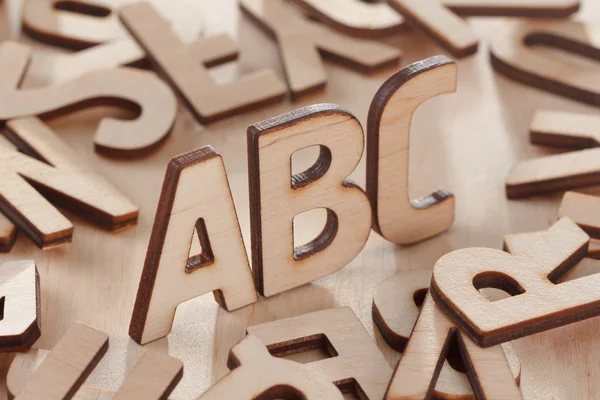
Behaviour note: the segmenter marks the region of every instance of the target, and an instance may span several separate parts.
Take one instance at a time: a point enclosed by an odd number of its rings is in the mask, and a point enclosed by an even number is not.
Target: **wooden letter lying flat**
[[[277,41],[284,66],[288,86],[293,98],[297,98],[307,94],[324,89],[327,80],[321,59],[321,55],[342,64],[367,73],[392,66],[398,63],[401,53],[395,48],[385,44],[348,37],[320,24],[307,20],[291,6],[280,0],[241,0],[240,5],[243,10],[266,29]]]
[[[220,155],[209,146],[173,158],[168,164],[156,214],[128,334],[137,342],[141,344],[166,336],[171,330],[176,308],[180,303],[212,291],[218,303],[226,309],[231,311],[255,302],[257,298],[241,233],[223,162]],[[194,229],[198,232],[202,253],[189,258]]]
[[[583,149],[596,147],[600,146],[600,117],[597,115],[552,111],[537,111],[532,121],[530,128],[530,141],[534,144],[558,147],[564,147],[572,149]]]
[[[64,82],[94,70],[129,65],[142,65],[146,55],[133,38],[125,31],[117,17],[119,7],[133,0],[104,0],[97,2],[103,6],[113,5],[110,14],[104,17],[98,17],[55,9],[57,0],[31,0],[24,3],[24,29],[40,40],[56,44],[71,45],[74,39],[77,43],[88,40],[93,47],[70,54],[66,54],[62,52],[34,51],[24,79],[29,88],[32,81],[37,87]],[[154,6],[161,6],[159,10],[169,22],[183,42],[190,42],[198,38],[203,29],[201,16],[197,9],[183,0],[172,0],[167,3],[163,1],[153,1]],[[79,2],[82,8],[90,7],[89,1]]]
[[[375,400],[382,399],[393,372],[389,364],[352,310],[346,306],[265,323],[248,328],[248,333],[259,338],[274,356],[284,356],[317,346],[325,347],[331,358],[305,364],[307,368],[321,375],[327,380],[335,383],[343,393],[353,392],[360,398]]]
[[[114,230],[136,223],[139,209],[99,175],[73,150],[37,118],[31,117],[8,121],[6,128],[5,135],[21,150],[27,155],[6,146],[0,146],[0,210],[32,240],[40,248],[49,248],[70,242],[72,238],[73,226],[46,198],[58,205],[72,210],[107,229]]]
[[[306,11],[307,14],[336,29],[346,34],[361,37],[380,37],[390,35],[397,32],[402,28],[404,20],[402,16],[389,7],[387,3],[369,3],[359,0],[330,0],[326,1],[318,0],[293,0],[293,2]]]
[[[579,10],[580,0],[527,0],[523,1],[505,0],[492,1],[488,0],[477,1],[465,0],[388,0],[389,5],[400,13],[407,19],[419,26],[456,57],[464,57],[476,52],[478,47],[478,40],[468,23],[458,16],[455,12],[463,16],[474,15],[496,15],[542,17],[565,17]]]
[[[456,91],[457,71],[456,63],[444,56],[436,56],[407,66],[395,74],[382,85],[372,101],[368,118],[367,145],[367,190],[373,210],[374,229],[388,240],[397,244],[410,244],[438,234],[448,229],[454,222],[454,196],[446,190],[439,190],[426,197],[413,200],[409,199],[409,148],[411,123],[414,112],[422,103],[435,96]]]
[[[127,121],[108,118],[102,120],[94,138],[96,151],[112,155],[127,156],[137,156],[150,150],[161,144],[170,131],[176,115],[177,107],[176,99],[169,87],[154,74],[149,72],[125,68],[119,69],[109,69],[91,72],[77,78],[61,84],[32,89],[22,89],[18,88],[31,54],[30,48],[17,42],[5,41],[0,44],[0,123],[10,119],[34,115],[51,116],[63,114],[93,105],[116,105],[130,109],[140,114],[137,119]]]
[[[40,312],[39,285],[39,278],[35,264],[33,260],[25,260],[21,261],[8,261],[0,265],[0,308],[3,317],[0,323],[0,352],[9,352],[22,351],[31,347],[40,336],[40,325],[41,321]]]
[[[506,193],[509,198],[514,198],[549,192],[571,189],[600,183],[600,152],[598,139],[600,132],[599,124],[600,118],[594,115],[576,114],[548,111],[542,111],[536,113],[530,126],[531,143],[577,149],[586,149],[567,153],[536,158],[518,163],[510,172],[506,182]]]
[[[231,349],[228,366],[232,371],[220,380],[199,398],[199,400],[213,400],[232,399],[241,400],[272,399],[333,400],[343,400],[342,394],[337,387],[306,365],[283,359],[272,357],[262,342],[255,336],[249,335]]]
[[[202,39],[186,45],[176,36],[166,20],[147,2],[141,2],[123,7],[120,12],[123,23],[144,50],[153,63],[167,79],[173,88],[186,103],[199,122],[206,123],[227,117],[240,112],[281,101],[285,94],[285,88],[283,84],[272,70],[263,70],[247,76],[236,82],[222,86],[213,81],[207,68],[210,64],[215,65],[232,59],[236,54],[232,49],[235,45],[229,37],[223,36]]]
[[[480,348],[468,337],[437,307],[429,292],[425,298],[422,308],[407,346],[393,376],[385,398],[389,400],[409,399],[414,400],[430,399],[432,395],[448,352],[451,340],[455,338],[460,350],[461,357],[468,371],[468,376],[476,398],[480,400],[487,399],[522,399],[520,392],[501,346],[495,346],[488,349]]]
[[[361,251],[369,235],[371,223],[371,212],[368,198],[360,188],[347,179],[360,160],[365,145],[361,126],[356,118],[340,106],[329,104],[322,104],[306,107],[248,127],[247,140],[249,175],[253,270],[254,278],[258,291],[265,296],[270,296],[326,276],[344,267]],[[293,220],[296,215],[317,208],[325,208],[327,212],[327,221],[323,230],[315,239],[306,245],[294,247],[293,232]],[[320,146],[320,154],[315,164],[303,172],[293,175],[291,169],[291,158],[295,151],[312,146]]]
[[[549,56],[548,52],[535,48],[543,45],[553,47],[582,55],[595,60],[600,57],[600,26],[567,20],[555,22],[522,21],[507,23],[494,37],[490,45],[492,65],[496,70],[510,78],[528,85],[579,101],[600,107],[600,72],[595,65],[586,66],[560,54],[555,57]]]
[[[435,8],[447,8],[462,16],[492,15],[501,16],[558,17],[565,17],[579,10],[580,0],[522,0],[518,2],[511,0],[439,0],[424,5],[426,1],[411,2],[401,0],[394,3],[399,11],[406,10],[413,21],[424,27],[442,42],[450,47],[456,45],[455,41],[461,39],[452,30],[452,26],[461,22],[446,14],[443,9],[436,12]],[[387,3],[368,3],[357,0],[293,0],[295,4],[301,7],[311,16],[347,34],[365,37],[376,37],[388,35],[398,31],[403,25],[404,18]]]
[[[15,394],[17,400],[62,399],[71,399],[107,351],[108,347],[108,335],[89,326],[79,323],[72,326],[61,338],[40,366],[32,375],[20,392]]]
[[[478,248],[458,250],[442,257],[435,265],[431,289],[437,304],[479,345],[487,347],[596,316],[600,314],[600,294],[597,288],[600,283],[600,274],[558,284],[559,279],[574,267],[587,253],[589,236],[570,219],[564,217],[555,224],[527,249],[513,255],[494,249]],[[500,288],[513,296],[490,303],[479,293],[479,289],[490,287]]]
[[[387,343],[398,352],[404,352],[409,339],[420,312],[419,307],[422,303],[417,304],[417,297],[421,300],[426,296],[431,280],[431,273],[427,271],[412,271],[397,274],[383,281],[377,287],[373,299],[373,320]],[[451,366],[448,360],[444,360],[433,393],[435,399],[450,400],[474,400],[474,394],[466,373],[459,372]],[[502,347],[516,382],[519,383],[521,371],[521,364],[510,344],[505,342]],[[458,348],[453,348],[456,342],[451,342],[447,354],[460,354]],[[481,360],[471,358],[473,364]]]
[[[0,252],[9,252],[14,245],[17,237],[17,231],[16,227],[7,217],[0,213]]]
[[[17,355],[10,366],[7,376],[7,389],[10,398],[25,399],[70,399],[77,393],[86,398],[122,400],[138,398],[152,400],[166,399],[183,376],[183,366],[180,360],[152,350],[147,350],[135,366],[114,396],[109,392],[82,387],[83,383],[105,354],[108,348],[108,337],[105,333],[78,322],[68,330],[51,351],[35,349]]]
[[[600,239],[600,197],[573,192],[567,192],[563,197],[559,212],[559,218],[567,217],[571,219],[590,236],[596,239]]]

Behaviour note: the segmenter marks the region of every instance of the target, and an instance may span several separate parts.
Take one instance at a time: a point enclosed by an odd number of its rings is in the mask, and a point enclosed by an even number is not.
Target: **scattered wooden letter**
[[[89,326],[79,323],[72,326],[57,343],[41,365],[32,375],[20,392],[15,394],[17,400],[40,399],[71,399],[101,359],[108,349],[108,335]]]
[[[207,69],[208,64],[215,65],[236,55],[235,51],[230,51],[235,45],[229,37],[223,36],[202,39],[189,44],[183,43],[174,33],[170,26],[147,1],[123,7],[120,12],[122,22],[144,50],[155,66],[161,71],[173,88],[181,97],[199,122],[206,123],[227,117],[240,112],[281,101],[285,94],[285,88],[273,70],[263,70],[247,76],[236,82],[226,85],[220,85],[214,82]]]
[[[426,197],[413,200],[409,199],[409,149],[411,121],[417,107],[432,97],[456,91],[457,71],[456,63],[444,56],[436,56],[409,65],[395,74],[384,83],[374,97],[369,112],[367,134],[367,190],[373,211],[374,229],[388,240],[397,244],[410,244],[438,234],[448,229],[454,222],[454,196],[446,190],[439,190]]]
[[[4,135],[26,154],[5,146],[0,146],[0,210],[16,225],[39,247],[45,249],[70,242],[72,238],[73,226],[47,199],[62,207],[71,209],[82,216],[107,229],[114,230],[136,223],[139,209],[99,175],[73,150],[35,116],[8,121]]]
[[[382,399],[393,372],[389,364],[352,310],[346,306],[260,324],[248,328],[248,334],[258,337],[274,356],[283,356],[316,347],[324,347],[332,358],[308,363],[306,367],[321,375],[327,380],[335,383],[343,393],[354,392],[358,398],[376,400]]]
[[[8,371],[6,383],[9,397],[20,399],[70,399],[77,393],[86,398],[122,400],[136,398],[152,400],[166,399],[183,376],[183,366],[180,360],[152,350],[146,351],[116,393],[83,387],[83,383],[107,351],[108,347],[108,337],[105,333],[78,322],[70,328],[51,351],[30,348],[29,352],[17,354]]]
[[[570,219],[562,218],[528,248],[521,253],[512,255],[495,249],[478,248],[458,250],[444,256],[435,264],[431,290],[435,301],[479,346],[487,347],[599,315],[600,294],[597,289],[600,282],[600,274],[558,284],[559,279],[572,269],[587,253],[589,236]],[[477,290],[487,287],[501,289],[513,296],[490,303]]]
[[[600,129],[597,128],[600,118],[594,115],[577,114],[548,111],[542,111],[536,113],[530,126],[531,143],[578,149],[587,149],[561,154],[541,157],[521,162],[511,170],[506,182],[506,191],[509,198],[521,197],[530,195],[576,188],[600,183],[600,149],[596,148],[600,145],[597,139]]]
[[[372,311],[375,324],[388,344],[395,350],[399,352],[404,352],[420,312],[419,308],[426,297],[431,279],[431,272],[425,271],[411,271],[403,273],[399,273],[381,282],[377,287],[374,294]],[[466,374],[454,369],[446,358],[443,363],[433,393],[435,399],[446,400],[474,400],[473,391]],[[521,367],[520,362],[509,343],[504,343],[502,347],[516,382],[520,381]],[[456,342],[451,341],[447,354],[460,355]],[[479,360],[471,358],[472,363]]]
[[[9,252],[14,245],[17,237],[17,230],[15,226],[7,217],[0,213],[0,252]]]
[[[386,396],[386,400],[406,399],[419,400],[431,398],[449,349],[448,345],[454,337],[460,349],[461,357],[468,370],[468,376],[476,399],[522,399],[520,392],[501,346],[495,346],[488,349],[480,348],[468,337],[437,307],[429,292],[425,298],[422,308],[407,346],[392,378]]]
[[[267,297],[326,276],[341,269],[361,251],[369,235],[371,223],[371,212],[368,198],[360,188],[347,179],[360,160],[365,145],[361,125],[354,116],[340,106],[329,104],[321,104],[303,108],[248,127],[247,140],[250,196],[253,272],[258,292]],[[325,208],[327,212],[327,221],[323,230],[314,240],[303,246],[294,246],[293,233],[293,220],[296,215],[317,208]],[[316,163],[303,172],[293,175],[291,169],[291,158],[295,151],[312,146],[320,146],[320,153]]]
[[[396,48],[380,43],[348,37],[325,26],[307,20],[291,6],[280,0],[241,0],[240,5],[242,9],[276,38],[283,63],[288,86],[293,99],[310,93],[324,89],[327,80],[320,56],[326,57],[342,64],[367,73],[389,67],[397,64],[401,54]]]
[[[53,0],[28,0],[24,6],[24,29],[43,41],[71,46],[74,39],[77,47],[91,45],[92,47],[70,54],[53,51],[34,51],[24,79],[28,86],[42,86],[64,82],[94,70],[129,65],[133,66],[142,65],[146,55],[133,38],[125,31],[117,17],[119,7],[138,0],[78,0],[70,2],[73,8],[81,8],[87,11],[95,10],[94,5],[105,7],[109,14],[103,17],[96,17],[81,13],[77,13],[55,8],[68,2]],[[168,2],[153,0],[153,4],[170,23],[183,42],[190,42],[198,38],[203,30],[202,18],[197,8],[183,0],[173,0]]]
[[[600,240],[600,197],[573,192],[567,192],[563,197],[559,212],[559,218],[567,217],[571,219],[590,236]]]
[[[262,342],[255,336],[249,335],[231,349],[228,365],[232,371],[220,380],[199,398],[199,400],[209,400],[234,399],[239,400],[274,399],[333,400],[343,400],[342,394],[334,384],[330,382],[307,366],[293,361],[272,357]]]
[[[534,144],[558,147],[564,147],[572,149],[583,149],[596,147],[600,146],[600,118],[598,115],[582,114],[554,111],[537,111],[532,121],[530,128],[530,141]]]
[[[595,66],[575,62],[569,58],[558,55],[554,58],[545,51],[536,50],[535,46],[544,45],[575,53],[594,60],[600,58],[600,25],[587,24],[570,20],[555,22],[544,21],[538,22],[529,20],[508,23],[494,36],[490,46],[492,65],[497,71],[510,78],[525,84],[585,103],[600,106],[600,70]]]
[[[408,20],[419,26],[455,56],[464,57],[476,52],[478,47],[478,40],[468,23],[457,15],[466,16],[473,15],[496,15],[542,17],[565,17],[579,10],[580,0],[527,0],[523,1],[505,0],[492,1],[488,0],[475,1],[471,0],[388,0],[389,5],[400,13]]]
[[[226,309],[231,311],[257,301],[257,297],[225,169],[220,155],[210,145],[172,158],[167,167],[130,325],[129,334],[137,342],[142,344],[164,337],[170,332],[176,308],[180,303],[212,291],[217,302]],[[189,258],[194,229],[198,232],[202,253]]]
[[[93,105],[116,105],[130,109],[140,114],[138,118],[128,121],[111,119],[104,119],[100,124],[94,138],[96,151],[111,155],[128,156],[138,156],[153,149],[162,143],[170,131],[176,115],[177,107],[176,99],[168,86],[154,74],[149,72],[125,68],[94,71],[62,84],[32,89],[19,89],[18,86],[31,55],[30,47],[15,42],[5,41],[0,44],[0,123],[10,119],[34,115],[47,116],[55,116]]]
[[[404,20],[401,15],[396,12],[385,3],[369,3],[359,0],[330,0],[326,1],[318,0],[293,0],[293,2],[304,10],[309,16],[313,17],[343,33],[360,37],[380,37],[389,35],[397,32],[402,28]]]
[[[40,315],[39,278],[34,260],[24,260],[22,261],[7,261],[0,265],[0,309],[2,316],[0,323],[0,352],[9,352],[22,351],[31,347],[41,335],[40,328],[41,319]]]

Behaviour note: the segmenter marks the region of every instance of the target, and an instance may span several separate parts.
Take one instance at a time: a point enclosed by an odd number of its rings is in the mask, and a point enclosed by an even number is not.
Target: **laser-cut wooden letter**
[[[535,45],[543,45],[553,47],[582,55],[591,59],[598,59],[600,55],[600,25],[595,25],[566,20],[557,22],[548,22],[522,21],[509,23],[497,32],[490,45],[492,65],[497,71],[510,78],[525,84],[585,103],[600,106],[600,72],[595,65],[588,66],[559,55],[555,57],[549,56],[548,52],[536,50]]]
[[[64,82],[91,71],[106,68],[143,65],[146,55],[136,42],[125,30],[118,19],[118,8],[124,5],[139,0],[70,0],[70,3],[91,11],[96,6],[106,7],[110,11],[109,15],[98,17],[54,8],[58,4],[66,4],[57,0],[27,0],[24,5],[24,29],[40,40],[54,44],[64,45],[77,48],[89,46],[93,46],[70,54],[51,51],[34,51],[24,79],[28,86],[42,86]],[[182,41],[187,43],[197,39],[203,30],[202,17],[198,9],[185,0],[172,0],[168,2],[154,0],[152,3],[169,22]]]
[[[333,104],[322,104],[306,107],[248,127],[248,156],[252,242],[253,274],[258,291],[265,296],[270,296],[328,275],[341,269],[361,251],[369,235],[371,220],[369,201],[362,190],[347,179],[360,160],[364,145],[362,129],[357,119],[345,109]],[[322,232],[311,242],[303,246],[294,247],[293,236],[293,219],[296,215],[316,208],[327,208],[327,222]],[[292,176],[291,157],[295,151],[311,146],[320,146],[320,154],[315,164],[303,172]]]
[[[179,360],[154,350],[147,350],[136,364],[116,394],[106,391],[101,391],[82,386],[86,379],[102,358],[108,349],[108,337],[105,333],[78,322],[68,330],[51,351],[31,348],[27,353],[18,353],[10,366],[6,380],[6,384],[9,398],[26,399],[71,399],[76,393],[86,398],[122,400],[136,398],[152,400],[166,399],[183,376],[183,363]]]
[[[530,141],[534,144],[558,147],[564,147],[572,149],[580,149],[591,148],[600,146],[600,117],[597,115],[541,110],[536,112],[532,121],[530,128]]]
[[[288,86],[293,98],[297,98],[307,94],[324,89],[326,82],[326,77],[319,52],[326,57],[342,64],[364,72],[370,72],[395,65],[399,60],[401,53],[396,48],[380,43],[348,37],[322,25],[307,20],[282,0],[240,0],[241,8],[276,38],[283,63]]]
[[[567,217],[571,219],[590,236],[596,239],[600,239],[600,197],[574,192],[567,192],[563,197],[559,211],[559,218]]]
[[[173,158],[168,164],[160,197],[128,334],[137,342],[143,344],[166,336],[170,331],[178,304],[212,291],[218,303],[226,309],[231,311],[255,302],[257,298],[239,225],[224,166],[220,155],[209,146]],[[198,231],[203,253],[189,258],[194,229]]]
[[[476,52],[478,47],[478,40],[468,23],[458,16],[455,12],[463,16],[472,15],[495,15],[541,17],[565,17],[577,11],[580,4],[580,0],[549,0],[545,1],[533,0],[516,1],[512,0],[483,0],[478,2],[471,0],[388,0],[389,5],[415,24],[419,26],[456,57],[464,57]]]
[[[372,310],[373,314],[373,321],[386,341],[391,347],[399,352],[404,352],[420,312],[417,303],[417,296],[422,302],[426,296],[431,280],[431,271],[411,271],[409,272],[399,273],[383,281],[378,285],[374,294]],[[435,399],[454,400],[474,400],[474,394],[467,375],[454,369],[446,358],[443,362],[433,393]],[[520,363],[509,342],[501,345],[517,383],[520,379],[521,369]],[[459,354],[459,349],[449,348],[448,353]],[[452,341],[450,346],[454,346],[456,341]],[[480,360],[471,358],[474,363]]]
[[[39,248],[49,248],[70,242],[72,238],[73,226],[45,197],[62,206],[73,210],[82,216],[108,229],[114,230],[136,223],[139,209],[100,176],[74,151],[37,118],[32,117],[8,121],[5,133],[7,137],[29,156],[5,146],[0,146],[0,210],[32,240]]]
[[[342,393],[332,384],[306,366],[292,361],[272,357],[260,339],[249,335],[232,348],[228,363],[231,372],[220,380],[199,398],[199,400],[207,400],[236,399],[240,400],[269,399],[290,399],[319,400],[323,399],[334,400],[343,400]]]
[[[478,345],[487,347],[589,318],[600,314],[600,294],[596,289],[600,283],[600,273],[572,281],[557,283],[568,272],[587,254],[589,238],[571,219],[563,218],[546,231],[531,247],[519,254],[512,255],[498,250],[482,248],[457,250],[444,256],[435,264],[431,290],[436,302]],[[501,288],[513,296],[490,303],[478,290],[487,287]]]
[[[176,115],[177,107],[176,99],[168,86],[153,73],[126,68],[95,71],[61,84],[31,89],[19,89],[18,87],[32,52],[29,47],[15,42],[5,41],[0,44],[0,123],[10,119],[35,115],[44,116],[53,116],[63,114],[92,105],[117,105],[140,113],[139,118],[128,121],[109,118],[102,120],[94,137],[96,151],[112,155],[129,156],[137,156],[150,150],[161,144],[170,131]]]
[[[224,39],[219,37],[202,39],[190,44],[183,44],[169,25],[148,2],[142,2],[123,7],[120,12],[123,23],[144,50],[150,59],[169,81],[172,87],[186,103],[198,121],[208,123],[244,111],[261,106],[281,101],[286,93],[283,84],[272,70],[263,70],[246,76],[237,82],[226,85],[220,85],[214,82],[207,69],[206,63],[214,58],[214,54],[220,52],[220,42]],[[222,55],[228,58],[229,52]],[[207,53],[210,57],[207,61]]]
[[[272,355],[293,353],[315,345],[315,341],[327,340],[331,345],[331,350],[335,357],[305,364],[306,367],[321,375],[327,380],[335,383],[343,392],[347,390],[356,391],[359,398],[372,399],[382,399],[393,372],[387,361],[352,310],[346,306],[279,320],[249,327],[247,331],[251,335],[258,337],[267,347]]]
[[[35,264],[33,260],[25,260],[21,261],[8,261],[0,265],[0,308],[2,312],[2,319],[0,323],[0,352],[9,352],[22,351],[32,346],[41,335],[40,328],[41,319],[40,315],[39,278]]]
[[[468,337],[437,307],[430,294],[427,294],[415,326],[407,346],[392,378],[385,400],[408,399],[415,400],[430,399],[447,353],[451,337],[455,335],[464,364],[468,369],[469,380],[477,399],[502,399],[513,400],[522,399],[521,395],[501,346],[497,346],[486,349],[480,348]]]
[[[367,190],[373,211],[374,229],[388,240],[397,244],[409,244],[434,236],[448,229],[454,222],[454,196],[446,190],[439,190],[427,197],[411,200],[408,193],[410,128],[413,115],[419,105],[431,98],[443,94],[456,92],[457,65],[445,56],[436,56],[407,66],[395,74],[384,83],[374,97],[369,111],[367,137]]]

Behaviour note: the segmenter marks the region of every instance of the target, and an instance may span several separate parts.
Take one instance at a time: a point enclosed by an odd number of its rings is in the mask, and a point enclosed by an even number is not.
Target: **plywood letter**
[[[265,296],[270,296],[328,275],[341,269],[361,251],[369,235],[371,223],[369,202],[364,192],[347,178],[359,162],[364,146],[362,129],[357,119],[345,109],[333,104],[322,104],[306,107],[248,127],[248,155],[252,244],[253,272],[257,289]],[[314,240],[303,246],[294,246],[293,235],[293,218],[297,215],[316,208],[325,208],[327,212],[327,221],[323,230]],[[320,146],[320,154],[314,165],[301,173],[292,175],[291,158],[294,152],[310,146]]]
[[[345,306],[265,323],[249,327],[248,333],[259,338],[274,356],[289,354],[326,343],[330,352],[334,357],[305,364],[305,366],[338,386],[342,392],[354,391],[358,398],[373,399],[382,399],[393,372],[389,364],[352,310]]]
[[[404,352],[409,339],[420,312],[419,308],[426,297],[431,279],[431,271],[411,271],[403,273],[399,273],[383,281],[377,286],[373,299],[373,321],[388,344],[398,352]],[[443,363],[433,393],[435,399],[452,400],[474,400],[474,394],[466,373],[462,373],[452,367],[447,358]],[[511,370],[518,384],[521,372],[521,365],[509,342],[501,345],[508,361]],[[456,341],[452,341],[448,350],[448,354],[460,354]],[[472,358],[473,363],[479,361]],[[421,301],[418,305],[417,298]]]
[[[342,64],[367,73],[392,66],[397,64],[401,54],[396,48],[380,43],[348,37],[317,23],[306,20],[289,5],[280,0],[241,0],[240,5],[243,10],[266,29],[277,41],[284,66],[288,86],[294,99],[310,93],[324,89],[327,80],[321,59],[321,55]]]
[[[456,57],[464,57],[476,52],[478,47],[478,40],[468,23],[454,13],[464,16],[475,15],[495,15],[541,17],[564,17],[576,12],[579,8],[580,0],[527,0],[523,1],[505,0],[492,1],[488,0],[388,0],[389,5],[400,13],[407,19],[419,26]]]
[[[449,349],[449,344],[454,336],[460,349],[461,357],[468,370],[468,377],[477,399],[501,399],[512,400],[522,399],[521,395],[501,346],[495,346],[488,349],[480,348],[468,337],[437,307],[430,294],[426,294],[422,309],[403,355],[396,369],[386,395],[386,400],[407,399],[415,400],[430,399]]]
[[[2,316],[0,323],[0,352],[9,352],[22,351],[32,346],[40,336],[40,327],[41,319],[40,315],[39,278],[35,264],[33,260],[24,260],[22,261],[6,261],[0,267],[0,309]]]
[[[576,100],[600,107],[600,70],[594,65],[584,65],[560,54],[554,57],[547,52],[536,49],[535,46],[549,46],[596,60],[600,57],[600,26],[567,20],[556,22],[519,21],[506,24],[494,37],[490,46],[492,65],[497,71],[510,78],[528,85]]]
[[[563,197],[559,212],[559,218],[567,217],[571,219],[589,235],[594,238],[600,239],[600,198],[596,196],[588,195],[581,193],[571,192],[567,192]]]
[[[74,151],[37,118],[32,117],[8,121],[5,135],[27,155],[5,146],[0,146],[0,210],[32,240],[39,248],[48,248],[71,242],[73,226],[46,198],[63,207],[68,208],[106,229],[115,230],[136,223],[139,209],[99,175]]]
[[[576,265],[587,254],[589,238],[572,220],[563,217],[522,253],[512,255],[499,250],[480,248],[458,250],[444,256],[435,264],[431,290],[436,302],[478,345],[487,347],[592,317],[600,314],[600,295],[596,289],[600,283],[600,273],[559,284],[560,279]],[[479,289],[489,287],[500,288],[513,296],[490,303],[479,293]]]
[[[292,361],[272,357],[266,348],[257,337],[249,335],[231,349],[228,365],[232,371],[220,380],[199,398],[199,400],[217,400],[226,399],[249,400],[262,399],[267,400],[284,399],[323,400],[342,400],[343,396],[337,388],[323,377],[306,366]]]
[[[384,83],[374,97],[369,112],[367,138],[367,190],[373,210],[374,229],[388,240],[397,244],[409,244],[434,236],[448,229],[454,222],[454,196],[446,190],[439,190],[426,197],[413,200],[409,199],[409,149],[411,121],[416,110],[422,103],[433,97],[443,94],[456,92],[457,65],[445,56],[436,56],[407,66],[395,74]]]
[[[580,149],[591,148],[600,146],[600,117],[596,115],[542,110],[544,111],[536,111],[530,127],[530,139],[532,144],[544,145],[574,149]]]
[[[36,115],[45,116],[56,116],[93,105],[116,105],[127,108],[139,113],[138,119],[126,121],[109,118],[102,120],[94,137],[96,151],[112,155],[127,156],[136,156],[149,151],[160,145],[169,133],[175,119],[177,108],[176,99],[168,86],[153,73],[131,69],[109,69],[91,72],[65,83],[34,89],[18,89],[19,84],[31,55],[30,47],[15,42],[5,41],[0,44],[0,123],[10,119]]]
[[[51,400],[60,398],[67,399],[72,398],[77,392],[77,398],[125,400],[123,399],[141,398],[151,400],[167,399],[183,375],[183,366],[180,360],[152,350],[146,350],[116,394],[112,392],[81,386],[104,355],[108,347],[108,337],[105,333],[79,323],[71,327],[52,350],[32,349],[25,353],[17,354],[10,366],[6,380],[7,391],[10,398],[26,399],[30,398]]]
[[[388,35],[398,31],[403,25],[403,17],[387,3],[369,3],[358,0],[292,0],[301,7],[311,16],[331,26],[340,31],[351,35],[367,37],[376,37]],[[440,8],[445,7],[462,16],[470,16],[483,15],[487,16],[498,15],[540,17],[565,17],[575,12],[579,9],[580,0],[522,0],[517,2],[513,0],[438,0]],[[438,12],[416,13],[411,16],[427,28],[439,36],[441,41],[453,39],[452,33],[447,25],[439,25],[429,28],[431,24],[447,23],[443,10]],[[423,2],[413,3],[399,1],[400,9],[414,9],[418,11]],[[436,7],[435,2],[426,7]]]
[[[206,64],[214,58],[214,54],[220,52],[221,42],[229,38],[217,37],[202,39],[190,44],[184,44],[174,33],[169,25],[148,2],[141,2],[123,7],[120,12],[123,23],[147,54],[156,67],[165,75],[172,87],[184,100],[198,121],[206,123],[227,117],[237,113],[265,105],[281,101],[285,93],[285,88],[275,73],[270,70],[263,70],[247,76],[236,82],[225,85],[215,83],[208,72]],[[228,57],[230,53],[226,48],[221,56]]]
[[[64,82],[94,70],[132,65],[142,65],[146,55],[136,42],[124,29],[117,17],[119,7],[138,0],[79,0],[71,1],[75,8],[80,7],[87,11],[93,10],[95,5],[100,5],[103,11],[105,6],[110,13],[102,18],[55,8],[66,3],[55,0],[27,0],[24,5],[24,24],[25,30],[40,40],[69,46],[82,47],[88,44],[93,46],[71,54],[52,51],[34,51],[24,79],[27,85],[42,86]],[[172,0],[168,2],[154,0],[152,3],[169,22],[181,40],[187,43],[197,39],[203,30],[202,17],[198,9],[185,0]]]
[[[156,214],[128,334],[141,345],[163,337],[170,332],[176,308],[180,303],[212,291],[218,303],[229,311],[254,303],[257,298],[239,225],[224,166],[220,155],[209,146],[172,158],[168,164]],[[202,249],[202,254],[189,257],[194,229],[198,233]]]

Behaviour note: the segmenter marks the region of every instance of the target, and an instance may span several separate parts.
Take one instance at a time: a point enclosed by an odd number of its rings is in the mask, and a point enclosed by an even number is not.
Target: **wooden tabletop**
[[[476,55],[458,61],[458,92],[427,101],[415,114],[412,132],[410,170],[412,197],[426,195],[439,188],[449,189],[456,197],[456,222],[448,232],[413,246],[398,248],[373,232],[364,250],[353,262],[335,274],[231,313],[221,310],[210,293],[179,306],[171,335],[146,346],[164,351],[184,361],[184,376],[171,397],[176,398],[196,398],[227,371],[226,360],[230,348],[244,337],[246,326],[338,306],[351,306],[392,366],[400,355],[387,346],[372,322],[371,311],[373,292],[378,282],[398,272],[420,269],[430,270],[441,255],[458,248],[478,246],[501,248],[504,234],[545,229],[556,219],[561,194],[507,201],[503,184],[511,167],[518,161],[559,151],[529,144],[528,127],[536,109],[598,113],[598,109],[518,84],[492,71],[487,45],[495,31],[502,28],[502,18],[469,18],[482,43]],[[277,105],[233,117],[207,126],[199,125],[181,102],[174,130],[163,146],[147,157],[132,161],[106,158],[93,152],[92,133],[102,117],[127,115],[111,107],[94,108],[49,121],[49,125],[123,193],[141,208],[138,225],[117,234],[104,231],[68,211],[64,213],[75,225],[72,244],[42,252],[22,233],[11,253],[0,256],[0,260],[34,258],[41,277],[42,337],[33,347],[51,349],[72,323],[82,321],[110,334],[109,350],[85,385],[115,391],[139,358],[141,347],[128,337],[127,331],[167,160],[176,155],[209,144],[223,155],[248,252],[250,244],[246,143],[246,128],[254,123],[312,103],[338,103],[356,115],[364,126],[370,102],[377,89],[393,71],[367,76],[327,62],[328,85],[325,92],[297,102],[285,101]],[[525,399],[597,399],[600,394],[600,319],[596,318],[515,341],[513,345],[522,363],[521,389]],[[239,61],[214,69],[214,75],[222,82],[267,66],[283,76],[275,42],[239,11],[235,0],[195,0],[203,11],[206,34],[228,33],[239,41],[241,52]],[[383,40],[404,50],[402,65],[445,52],[417,30],[408,30]],[[311,212],[298,221],[300,238],[313,238],[323,226],[325,213]],[[5,25],[1,31],[5,38],[17,29],[19,1],[9,0],[0,5],[3,19],[10,21],[10,29]],[[586,0],[576,19],[591,21],[600,17],[600,1]],[[351,177],[364,188],[365,159]],[[308,150],[300,155],[302,165],[309,165],[316,155]],[[4,354],[2,366],[6,369],[12,357]],[[20,40],[46,48],[21,34]],[[600,188],[589,188],[582,191],[600,195]],[[568,54],[578,62],[591,63]]]

